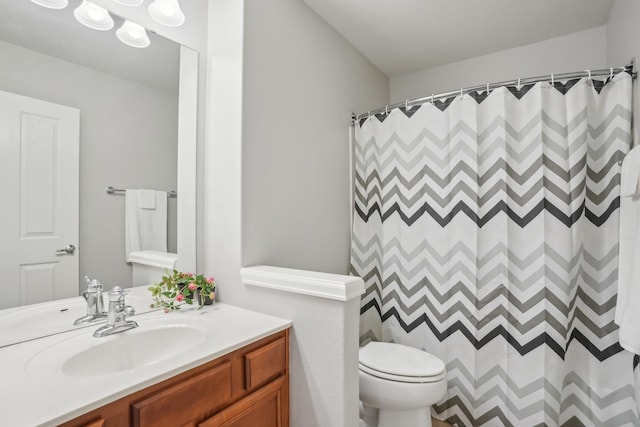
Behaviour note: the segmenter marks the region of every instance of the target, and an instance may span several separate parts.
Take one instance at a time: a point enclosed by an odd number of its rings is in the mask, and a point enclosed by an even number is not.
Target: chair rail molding
[[[359,297],[365,292],[364,281],[359,277],[278,267],[259,265],[242,268],[241,273],[242,282],[247,285],[269,288],[294,293],[341,301],[347,301]]]

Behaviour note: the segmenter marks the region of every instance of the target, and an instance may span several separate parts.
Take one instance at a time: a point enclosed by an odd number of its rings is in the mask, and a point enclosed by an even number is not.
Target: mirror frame
[[[178,155],[177,174],[179,202],[177,206],[177,247],[178,259],[175,268],[185,271],[196,272],[196,263],[197,189],[197,119],[199,54],[194,50],[181,44],[180,51],[180,57],[178,117]]]

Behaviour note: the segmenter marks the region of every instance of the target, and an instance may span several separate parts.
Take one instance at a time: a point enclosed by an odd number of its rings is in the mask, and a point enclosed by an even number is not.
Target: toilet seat
[[[416,348],[394,343],[378,342],[370,342],[359,350],[359,364],[360,370],[370,375],[383,379],[400,382],[413,383],[427,383],[441,381],[446,377],[445,365],[441,360],[431,354]]]

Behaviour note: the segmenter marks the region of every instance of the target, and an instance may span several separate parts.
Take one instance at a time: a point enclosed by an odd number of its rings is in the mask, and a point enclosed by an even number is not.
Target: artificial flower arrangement
[[[161,281],[149,287],[148,290],[151,291],[154,302],[152,307],[163,307],[165,312],[178,309],[183,303],[192,304],[197,301],[200,310],[203,306],[211,303],[215,298],[215,292],[216,286],[213,277],[206,277],[202,275],[195,275],[191,273],[174,270],[171,272],[167,270],[167,274],[163,276]]]

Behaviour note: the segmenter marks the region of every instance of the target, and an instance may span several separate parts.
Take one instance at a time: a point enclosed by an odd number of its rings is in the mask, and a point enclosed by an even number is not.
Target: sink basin
[[[96,338],[88,331],[44,349],[37,354],[25,366],[27,373],[36,375],[56,371],[66,376],[84,378],[123,373],[141,369],[157,364],[185,353],[204,342],[210,333],[200,316],[165,315],[157,318],[138,319],[139,327],[125,332],[119,333],[103,338]]]

